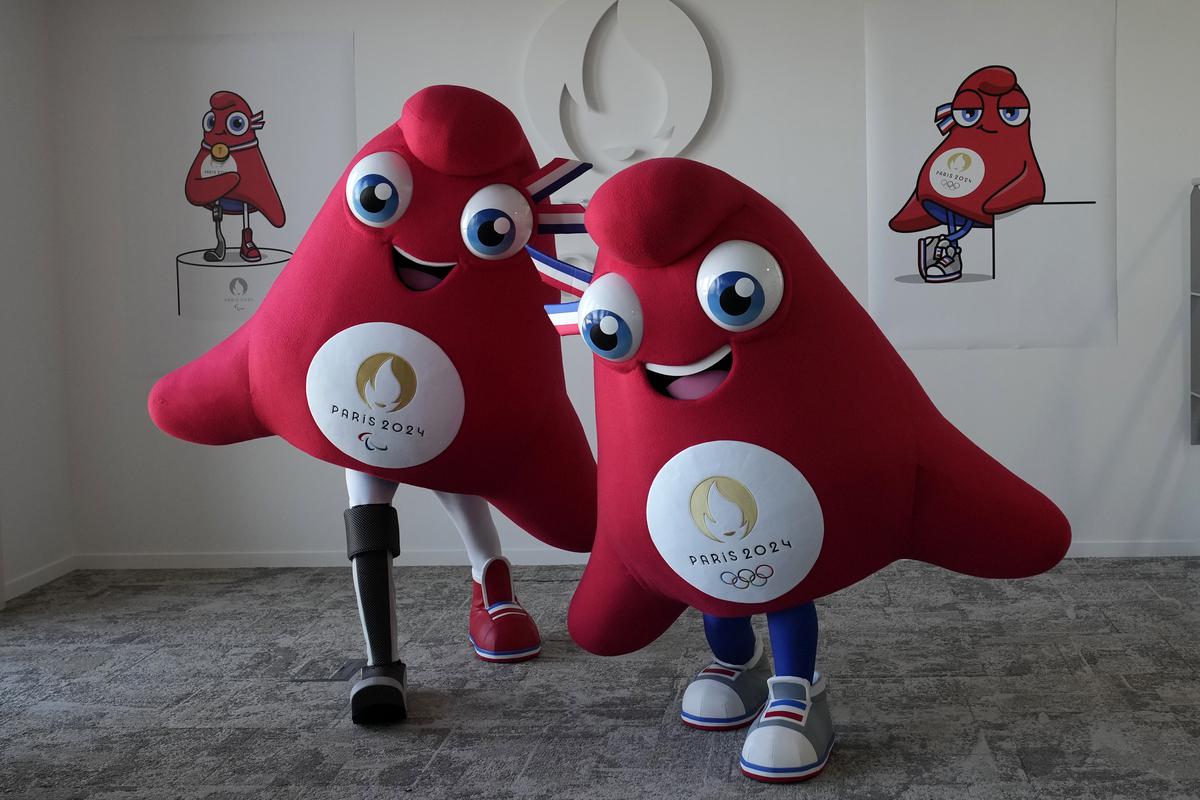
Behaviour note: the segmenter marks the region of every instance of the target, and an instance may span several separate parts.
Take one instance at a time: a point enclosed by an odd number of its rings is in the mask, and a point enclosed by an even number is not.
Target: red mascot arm
[[[937,414],[929,414],[919,430],[921,462],[917,469],[912,528],[912,557],[958,572],[984,578],[1026,578],[1049,570],[1063,558],[1071,542],[1070,525],[1063,513],[1043,494],[1013,474]]]
[[[940,224],[926,212],[914,191],[907,203],[889,222],[889,228],[896,232],[905,233],[926,230]]]
[[[1045,185],[1043,176],[1037,163],[1027,161],[1019,174],[984,203],[983,211],[988,214],[1002,214],[1025,206],[1042,202],[1045,197]]]
[[[229,444],[272,435],[259,420],[253,409],[248,367],[248,326],[243,326],[202,357],[166,375],[155,384],[149,395],[148,407],[151,418],[161,430],[178,438],[195,443],[213,445]]]
[[[207,178],[200,177],[200,166],[207,154],[205,150],[201,149],[194,159],[185,181],[185,196],[189,203],[198,206],[207,207],[212,205],[235,188],[241,179],[236,172],[230,172]]]
[[[570,637],[586,650],[594,654],[608,656],[621,655],[641,649],[659,638],[686,608],[686,604],[647,590],[633,578],[613,551],[607,537],[601,536],[598,541],[570,604],[567,623]]]

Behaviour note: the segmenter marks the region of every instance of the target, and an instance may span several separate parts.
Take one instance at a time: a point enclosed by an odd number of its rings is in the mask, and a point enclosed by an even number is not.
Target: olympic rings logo
[[[770,565],[762,564],[753,571],[747,568],[743,568],[736,573],[729,571],[722,572],[720,576],[721,582],[736,589],[746,589],[751,586],[762,587],[773,574],[773,569]]]
[[[943,178],[940,182],[943,187],[944,188],[950,191],[957,191],[963,185],[959,182]]]

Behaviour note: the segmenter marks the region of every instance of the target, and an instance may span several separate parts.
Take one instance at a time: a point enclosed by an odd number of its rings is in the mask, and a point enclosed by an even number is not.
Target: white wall
[[[61,293],[57,305],[72,389],[64,394],[80,562],[89,565],[262,564],[343,563],[340,513],[344,504],[340,474],[272,440],[212,450],[173,441],[152,428],[143,408],[149,381],[129,362],[132,309],[122,304],[120,274],[122,219],[138,209],[117,207],[118,166],[115,115],[131,112],[121,101],[118,53],[132,35],[350,29],[356,36],[358,140],[363,141],[395,119],[405,97],[429,82],[465,83],[489,91],[526,118],[520,87],[524,50],[555,0],[507,2],[236,2],[194,4],[57,2],[54,6],[55,151],[59,178],[73,188],[55,195],[57,217],[70,222],[57,248]],[[1118,11],[1117,126],[1119,345],[1076,350],[912,351],[904,355],[947,416],[1013,469],[1049,493],[1072,518],[1079,554],[1200,553],[1200,450],[1187,445],[1186,280],[1186,203],[1189,178],[1200,173],[1200,104],[1191,102],[1200,58],[1193,41],[1200,28],[1200,3],[1122,0]],[[772,197],[797,220],[857,297],[866,300],[863,5],[856,2],[679,0],[708,38],[718,72],[715,120],[687,154],[719,165]],[[452,529],[431,496],[411,489],[398,498],[408,563],[449,563],[463,560]],[[575,340],[565,350],[573,397],[590,422],[590,362]],[[568,561],[507,525],[502,534],[518,561]]]
[[[0,95],[5,107],[0,116],[0,144],[3,154],[3,190],[0,194],[0,376],[0,601],[70,570],[74,550],[67,456],[69,444],[62,335],[69,335],[62,325],[60,277],[53,254],[54,241],[64,229],[54,215],[54,198],[58,192],[49,120],[52,96],[48,70],[50,59],[47,7],[35,0],[0,3]]]

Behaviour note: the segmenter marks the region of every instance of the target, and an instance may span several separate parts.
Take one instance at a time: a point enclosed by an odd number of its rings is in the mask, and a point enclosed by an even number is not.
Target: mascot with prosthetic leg
[[[595,548],[569,610],[569,633],[584,649],[607,656],[631,652],[656,640],[688,605],[701,611],[715,661],[701,670],[682,696],[683,722],[715,731],[751,724],[739,761],[744,774],[763,781],[801,781],[825,767],[835,739],[826,680],[816,669],[818,624],[813,601],[863,579],[898,559],[917,559],[970,575],[1000,579],[1034,575],[1059,563],[1070,541],[1069,523],[1053,503],[988,456],[941,416],[899,355],[798,229],[774,204],[720,170],[684,159],[656,159],[623,170],[598,189],[586,212],[586,226],[599,247],[594,278],[563,263],[558,269],[589,285],[578,303],[546,307],[561,334],[579,333],[594,352],[599,452],[599,513]],[[775,663],[773,676],[749,617],[765,613]]]
[[[307,454],[345,469],[349,503],[345,516],[347,545],[369,660],[352,692],[352,718],[360,723],[405,717],[405,667],[398,652],[392,563],[400,550],[398,517],[391,501],[400,482],[433,490],[450,515],[468,548],[474,582],[468,631],[475,654],[486,661],[517,661],[535,657],[541,649],[538,629],[517,598],[487,503],[547,544],[579,553],[590,550],[595,525],[595,465],[585,436],[565,391],[560,345],[541,305],[559,296],[543,283],[524,245],[552,252],[554,233],[582,231],[582,207],[551,205],[550,194],[588,169],[590,165],[559,159],[540,169],[513,113],[490,97],[463,87],[437,86],[420,91],[405,104],[400,120],[374,138],[356,155],[255,315],[211,352],[159,380],[149,398],[150,415],[161,430],[188,441],[217,446],[276,434]]]

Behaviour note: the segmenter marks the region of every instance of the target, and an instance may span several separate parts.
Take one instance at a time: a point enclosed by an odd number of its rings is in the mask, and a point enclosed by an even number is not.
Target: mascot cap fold
[[[989,66],[977,70],[969,75],[959,87],[959,91],[968,90],[975,90],[985,94],[997,96],[1005,94],[1017,86],[1016,74],[1006,66]]]
[[[476,176],[490,174],[510,165],[524,155],[528,147],[522,128],[513,113],[499,102],[481,92],[461,86],[441,85],[426,88],[413,95],[405,104],[398,124],[411,151],[422,163],[443,174],[459,176]]]
[[[687,159],[663,158],[649,160],[622,170],[600,187],[587,207],[585,221],[587,229],[600,248],[626,263],[643,266],[664,266],[678,261],[704,242],[722,222],[745,205],[745,188],[733,178],[714,168]]]

